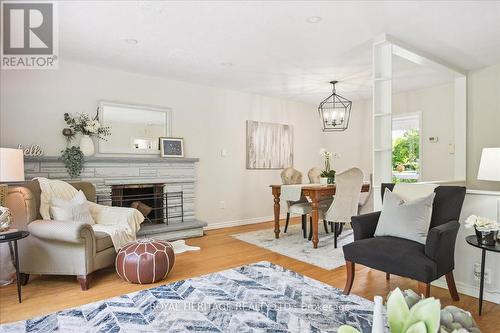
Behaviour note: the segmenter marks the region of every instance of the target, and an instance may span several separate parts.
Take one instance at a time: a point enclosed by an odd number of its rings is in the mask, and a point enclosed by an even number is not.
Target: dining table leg
[[[319,214],[318,210],[319,206],[319,197],[315,194],[317,193],[313,193],[310,198],[312,211],[311,213],[312,217],[312,239],[313,247],[317,249],[319,241],[318,234]]]
[[[273,188],[272,195],[273,193],[274,201],[274,226],[275,238],[277,239],[279,238],[280,230],[280,190],[276,188]]]

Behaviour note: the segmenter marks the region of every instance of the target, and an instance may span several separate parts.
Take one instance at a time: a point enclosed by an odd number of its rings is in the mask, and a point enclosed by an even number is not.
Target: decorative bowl
[[[481,229],[475,228],[475,231],[478,243],[482,245],[489,245],[494,246],[496,242],[496,240],[498,236],[499,231],[497,228],[496,230],[492,229]]]

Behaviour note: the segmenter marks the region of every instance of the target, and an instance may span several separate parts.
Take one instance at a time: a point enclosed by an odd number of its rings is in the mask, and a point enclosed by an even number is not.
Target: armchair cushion
[[[80,221],[68,221],[46,220],[36,220],[27,225],[27,227],[29,232],[34,236],[41,239],[73,243],[82,243],[85,238],[90,238],[94,237],[94,232],[91,225]]]
[[[379,270],[400,276],[408,277],[419,281],[429,283],[438,277],[437,266],[433,260],[426,256],[424,250],[425,246],[417,242],[400,238],[388,236],[382,236],[380,237],[362,239],[346,245],[343,248],[345,260],[364,265]]]
[[[113,248],[113,243],[111,237],[107,234],[103,232],[95,231],[96,245],[96,252],[100,252],[109,248]]]

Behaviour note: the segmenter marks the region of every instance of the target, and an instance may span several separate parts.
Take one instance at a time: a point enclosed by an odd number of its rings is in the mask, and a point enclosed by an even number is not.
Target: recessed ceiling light
[[[128,38],[130,39],[124,39],[124,42],[128,44],[134,45],[138,44],[138,40],[136,39]]]
[[[229,67],[233,65],[233,63],[231,62],[221,62],[220,65],[222,66]]]
[[[321,17],[317,16],[313,16],[306,18],[306,22],[311,23],[319,23],[322,19]]]

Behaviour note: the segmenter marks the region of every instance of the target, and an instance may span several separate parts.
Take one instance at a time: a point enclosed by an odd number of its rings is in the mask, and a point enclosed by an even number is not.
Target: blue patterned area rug
[[[372,312],[372,302],[354,295],[344,296],[340,290],[268,262],[257,263],[128,294],[24,321],[1,325],[0,332],[198,332],[335,332],[341,324],[350,324],[365,333],[371,332]]]

